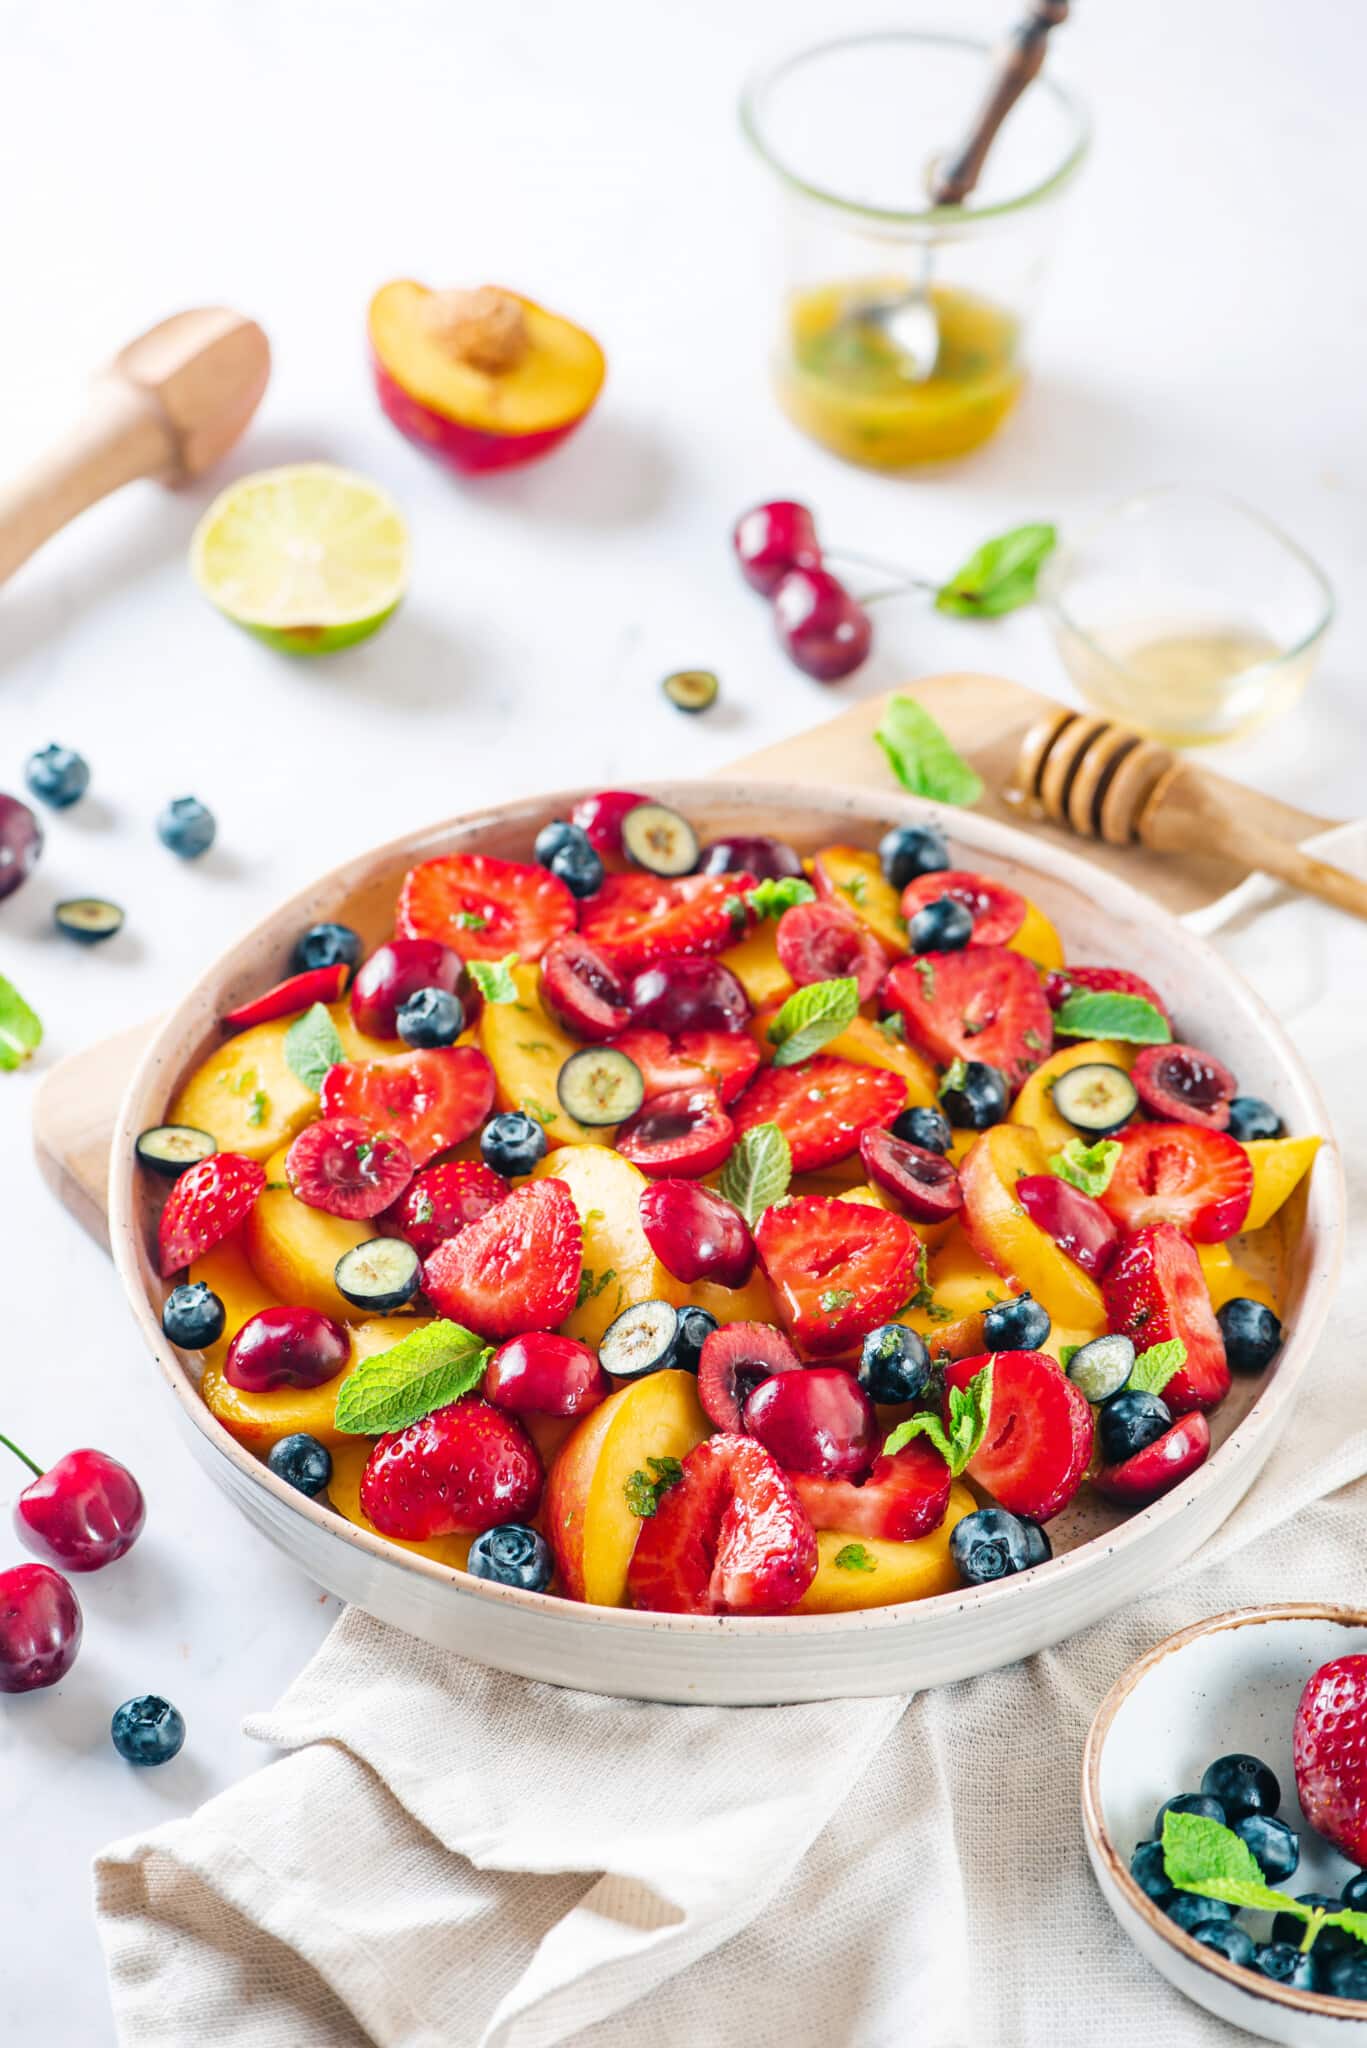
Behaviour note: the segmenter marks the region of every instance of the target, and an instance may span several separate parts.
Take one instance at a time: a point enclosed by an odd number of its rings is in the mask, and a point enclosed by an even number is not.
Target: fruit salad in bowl
[[[813,793],[809,812],[661,791],[600,791],[376,859],[360,883],[273,921],[269,956],[211,975],[192,1006],[194,1046],[152,1061],[134,1085],[127,1176],[115,1170],[164,1360],[238,1468],[267,1482],[272,1506],[363,1546],[367,1564],[422,1562],[464,1593],[510,1599],[545,1617],[780,1629],[947,1610],[1076,1561],[1094,1538],[1179,1498],[1270,1383],[1305,1280],[1299,1244],[1320,1138],[1298,1100],[1271,1100],[1241,1078],[1236,1047],[1216,1041],[1177,961],[1164,979],[1117,927],[1115,952],[1073,942],[1066,915],[1078,885],[1037,901],[1008,833],[979,819]]]

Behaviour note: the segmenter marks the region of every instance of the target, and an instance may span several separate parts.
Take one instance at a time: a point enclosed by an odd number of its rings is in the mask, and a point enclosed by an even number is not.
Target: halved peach
[[[952,1590],[961,1583],[949,1553],[950,1536],[958,1521],[975,1510],[978,1502],[965,1484],[955,1481],[951,1487],[949,1502],[941,1525],[922,1538],[903,1542],[849,1536],[833,1530],[817,1531],[819,1563],[816,1576],[793,1612],[802,1613],[830,1613],[910,1602]]]
[[[1080,1066],[1094,1063],[1122,1067],[1127,1073],[1135,1062],[1135,1047],[1112,1041],[1079,1041],[1056,1051],[1027,1078],[1010,1110],[1008,1122],[1035,1131],[1046,1159],[1082,1133],[1065,1120],[1053,1106],[1052,1092],[1055,1082],[1064,1074]]]
[[[475,473],[525,463],[550,453],[583,420],[597,399],[606,369],[602,351],[589,333],[516,293],[488,284],[476,290],[434,291],[409,279],[382,285],[370,303],[368,328],[377,393],[383,410],[405,436],[463,473]]]

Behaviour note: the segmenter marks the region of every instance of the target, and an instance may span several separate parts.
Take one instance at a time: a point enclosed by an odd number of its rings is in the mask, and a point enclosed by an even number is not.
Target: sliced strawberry
[[[413,1245],[424,1258],[442,1242],[455,1235],[507,1198],[510,1192],[508,1182],[480,1161],[452,1161],[429,1168],[416,1176],[396,1203],[382,1215],[381,1222]]]
[[[868,1333],[893,1317],[915,1290],[919,1241],[904,1218],[865,1204],[824,1197],[800,1197],[767,1209],[755,1229],[756,1248],[782,1322],[799,1346],[815,1356],[831,1356],[854,1347]]]
[[[520,1185],[507,1199],[436,1248],[425,1263],[423,1287],[436,1311],[495,1341],[533,1330],[553,1330],[575,1307],[582,1267],[582,1227],[569,1187],[559,1179],[549,1178]]]
[[[483,1052],[470,1045],[412,1051],[378,1062],[340,1062],[327,1071],[319,1094],[323,1117],[353,1116],[403,1139],[415,1167],[463,1141],[485,1121],[493,1106],[496,1091],[493,1070]]]
[[[617,1151],[650,1177],[699,1178],[720,1166],[733,1149],[736,1128],[710,1086],[682,1089],[651,1097],[636,1114],[617,1128],[615,1143]]]
[[[218,1153],[179,1173],[163,1208],[158,1227],[160,1274],[166,1278],[190,1265],[237,1229],[251,1211],[267,1180],[261,1164],[234,1153]]]
[[[543,955],[541,991],[544,1000],[570,1031],[591,1043],[609,1039],[626,1027],[631,1015],[625,989],[607,959],[576,931],[554,940]]]
[[[698,1614],[779,1613],[799,1600],[815,1576],[818,1560],[815,1534],[788,1478],[758,1442],[742,1436],[722,1433],[698,1445],[683,1460],[681,1478],[661,1495],[655,1514],[643,1522],[628,1571],[628,1589],[635,1606],[653,1611]]]
[[[413,1161],[402,1139],[376,1130],[371,1123],[355,1116],[332,1116],[305,1127],[293,1141],[285,1158],[286,1178],[297,1201],[351,1221],[374,1218],[396,1201],[413,1176]]]
[[[720,952],[737,938],[737,921],[731,901],[755,888],[754,879],[747,874],[694,874],[671,880],[648,874],[609,876],[600,890],[581,905],[579,926],[585,938],[606,955],[619,975],[632,975],[662,959]]]
[[[434,939],[467,959],[499,959],[514,951],[525,961],[538,960],[552,941],[576,925],[576,901],[564,883],[541,867],[477,854],[437,856],[410,869],[401,888],[396,913],[396,929],[400,937]]]
[[[891,1541],[913,1541],[938,1527],[945,1518],[952,1480],[945,1458],[923,1437],[917,1437],[892,1456],[879,1456],[863,1483],[794,1475],[793,1486],[815,1528]]]
[[[1080,1390],[1045,1353],[1028,1351],[1002,1351],[953,1361],[945,1367],[946,1409],[949,1388],[963,1388],[990,1359],[993,1367],[992,1400],[985,1437],[966,1470],[1007,1511],[1034,1521],[1046,1521],[1068,1504],[1079,1488],[1092,1455],[1094,1428],[1092,1409]]]
[[[1115,1222],[1098,1201],[1052,1173],[1022,1175],[1015,1183],[1016,1198],[1030,1219],[1056,1241],[1062,1251],[1094,1279],[1099,1279],[1119,1248],[1120,1234]]]
[[[1193,1046],[1175,1042],[1142,1048],[1130,1073],[1144,1110],[1151,1118],[1218,1130],[1226,1130],[1230,1120],[1230,1104],[1238,1089],[1235,1075],[1217,1059]]]
[[[240,1029],[299,1013],[317,1003],[329,1004],[339,999],[346,985],[349,968],[344,960],[333,965],[308,971],[289,977],[255,998],[226,1013],[222,1021],[228,1027]]]
[[[1174,1414],[1215,1407],[1230,1388],[1230,1375],[1223,1338],[1213,1310],[1200,1261],[1190,1240],[1171,1222],[1161,1222],[1141,1229],[1124,1242],[1101,1283],[1111,1332],[1130,1336],[1140,1351],[1176,1338],[1186,1345],[1186,1363],[1164,1388],[1163,1397]]]
[[[1045,993],[1051,1008],[1057,1011],[1070,995],[1079,991],[1124,993],[1137,995],[1148,1001],[1171,1023],[1170,1013],[1163,999],[1147,981],[1130,971],[1114,967],[1071,965],[1047,972],[1044,981]]]
[[[526,1522],[538,1508],[545,1474],[533,1443],[515,1417],[471,1394],[400,1430],[379,1437],[360,1477],[360,1503],[365,1514],[381,1533],[410,1543],[446,1535],[478,1532],[509,1521]]]
[[[609,1042],[632,1059],[642,1074],[646,1101],[657,1095],[702,1087],[713,1087],[725,1107],[740,1095],[761,1064],[759,1049],[749,1034],[711,1031],[686,1032],[672,1037],[660,1031],[631,1029],[620,1033]]]
[[[779,920],[774,938],[780,963],[798,986],[844,977],[856,978],[860,1003],[871,1000],[887,971],[888,957],[870,931],[849,910],[834,902],[810,902],[790,907]]]
[[[1134,1123],[1116,1135],[1122,1149],[1101,1202],[1106,1210],[1129,1232],[1163,1220],[1177,1224],[1197,1243],[1221,1242],[1241,1228],[1251,1201],[1253,1185],[1252,1165],[1244,1148],[1228,1134],[1184,1123]]]
[[[742,1408],[750,1393],[774,1374],[801,1369],[801,1360],[789,1340],[771,1324],[737,1322],[710,1331],[703,1343],[698,1366],[698,1397],[705,1413],[717,1429],[743,1434]]]
[[[884,983],[884,999],[904,1016],[910,1040],[945,1068],[957,1059],[982,1061],[1000,1070],[1014,1091],[1049,1054],[1052,1043],[1052,1016],[1032,962],[1005,948],[971,945],[958,952],[925,954],[896,963]]]
[[[1105,1498],[1130,1507],[1145,1506],[1168,1492],[1207,1460],[1211,1444],[1209,1426],[1203,1413],[1195,1410],[1180,1417],[1164,1434],[1120,1464],[1103,1467],[1094,1474],[1093,1484]]]
[[[874,1126],[888,1126],[906,1105],[906,1081],[886,1070],[857,1064],[833,1055],[820,1054],[791,1067],[770,1067],[757,1077],[737,1103],[734,1119],[738,1135],[761,1123],[776,1122],[789,1143],[794,1174],[816,1171],[856,1152],[862,1132]]]
[[[918,876],[905,887],[900,900],[901,916],[908,922],[925,906],[946,897],[964,906],[973,918],[972,944],[981,947],[1004,947],[1020,928],[1026,915],[1026,899],[997,881],[973,871],[943,870]]]

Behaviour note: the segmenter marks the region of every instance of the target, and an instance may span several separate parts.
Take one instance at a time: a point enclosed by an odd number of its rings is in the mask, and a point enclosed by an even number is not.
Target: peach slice
[[[318,1114],[317,1096],[292,1073],[285,1056],[285,1040],[294,1018],[283,1018],[252,1027],[229,1038],[209,1054],[179,1090],[168,1112],[168,1120],[210,1132],[220,1148],[264,1162]],[[400,1040],[380,1041],[368,1037],[355,1027],[346,1001],[328,1007],[348,1059],[381,1058],[407,1051]]]
[[[793,981],[778,956],[776,942],[777,921],[766,918],[747,933],[744,939],[722,953],[721,960],[738,976],[753,1007],[759,1010],[779,1005],[793,990]]]
[[[905,1603],[956,1589],[960,1582],[949,1552],[950,1537],[957,1522],[975,1510],[977,1501],[965,1483],[953,1482],[947,1508],[941,1524],[924,1537],[908,1542],[887,1541],[826,1530],[817,1531],[819,1561],[817,1575],[793,1611],[797,1613],[831,1613]]]
[[[351,1355],[345,1368],[331,1380],[311,1388],[285,1387],[257,1392],[239,1388],[225,1378],[221,1367],[226,1341],[207,1357],[201,1392],[212,1413],[245,1446],[263,1455],[278,1439],[301,1431],[332,1447],[356,1441],[336,1428],[335,1412],[338,1389],[362,1358],[391,1348],[418,1325],[412,1318],[374,1318],[351,1331]]]
[[[1245,1233],[1261,1227],[1280,1209],[1310,1168],[1322,1142],[1318,1136],[1249,1141],[1245,1147],[1253,1169],[1253,1189],[1249,1210],[1242,1227]]]
[[[581,1045],[568,1035],[544,1004],[540,990],[540,969],[533,963],[522,962],[510,969],[517,992],[516,1003],[485,1004],[478,1026],[479,1041],[494,1071],[499,1110],[521,1109],[543,1124],[550,1147],[610,1145],[613,1127],[586,1127],[572,1118],[558,1101],[557,1082],[561,1066]]]
[[[1024,1175],[1047,1172],[1046,1156],[1035,1133],[1004,1122],[984,1132],[965,1157],[961,1169],[964,1197],[963,1226],[976,1253],[1005,1279],[1013,1292],[1029,1290],[1059,1328],[1091,1337],[1106,1331],[1107,1320],[1100,1289],[1025,1212],[1015,1195],[1016,1181]]]
[[[1082,1041],[1059,1049],[1027,1078],[1009,1112],[1008,1123],[1034,1130],[1046,1159],[1076,1137],[1088,1138],[1059,1115],[1052,1103],[1052,1087],[1059,1077],[1079,1066],[1092,1063],[1117,1066],[1129,1073],[1136,1055],[1136,1048],[1116,1042]]]
[[[243,1228],[244,1247],[256,1276],[280,1303],[311,1308],[340,1321],[359,1321],[366,1313],[347,1301],[335,1285],[334,1272],[339,1257],[377,1234],[374,1220],[351,1221],[299,1202],[288,1187],[285,1169],[287,1148],[282,1148],[266,1162],[267,1182]]]
[[[1024,955],[1045,970],[1061,968],[1064,964],[1064,952],[1061,939],[1055,927],[1035,903],[1026,898],[1025,918],[1016,933],[1005,942],[1008,948]]]
[[[846,906],[875,936],[895,960],[908,951],[905,922],[901,917],[899,892],[886,882],[877,853],[849,846],[837,845],[823,848],[812,864],[812,880],[819,896]]]
[[[384,412],[406,437],[465,474],[522,464],[549,454],[585,418],[597,399],[605,374],[604,354],[589,333],[516,293],[488,284],[476,290],[435,291],[408,279],[382,285],[370,303],[368,329],[377,394]]]
[[[649,1459],[682,1459],[711,1432],[698,1400],[695,1379],[687,1372],[667,1368],[626,1385],[581,1420],[558,1454],[549,1476],[544,1513],[545,1531],[554,1551],[561,1590],[568,1598],[610,1606],[627,1605],[627,1569],[642,1524],[628,1502],[628,1485],[636,1471],[653,1477]]]
[[[652,1252],[640,1218],[640,1196],[648,1185],[646,1176],[622,1155],[602,1147],[566,1145],[546,1154],[534,1169],[536,1178],[556,1177],[569,1188],[583,1227],[583,1274],[580,1301],[560,1328],[564,1334],[596,1349],[612,1321],[628,1304],[660,1298],[680,1307],[688,1298],[687,1287],[673,1277]]]

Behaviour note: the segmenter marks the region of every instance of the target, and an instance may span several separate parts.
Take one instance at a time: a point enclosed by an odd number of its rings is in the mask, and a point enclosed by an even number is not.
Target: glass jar
[[[780,404],[796,425],[822,445],[855,462],[886,470],[962,456],[994,434],[1015,405],[1023,380],[1025,335],[1055,231],[1059,202],[1086,154],[1089,127],[1080,105],[1045,72],[1026,89],[992,145],[977,189],[962,206],[934,207],[927,196],[934,163],[967,135],[987,86],[994,55],[988,44],[952,36],[893,31],[842,38],[791,55],[753,81],[742,97],[742,125],[781,191],[783,300],[773,374]],[[899,349],[884,323],[860,317],[862,308],[928,294],[938,326],[938,352],[928,376]]]

